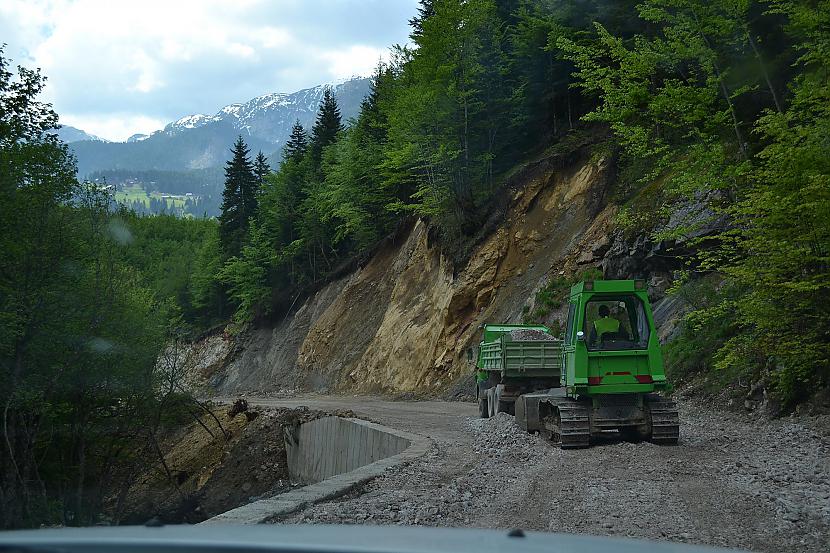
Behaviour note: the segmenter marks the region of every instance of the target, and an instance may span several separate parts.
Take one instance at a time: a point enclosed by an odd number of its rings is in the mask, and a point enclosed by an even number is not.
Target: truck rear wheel
[[[478,405],[479,417],[485,419],[489,417],[489,412],[487,399],[486,395],[480,395],[478,399]]]
[[[494,415],[500,413],[507,413],[512,415],[513,402],[507,401],[502,401],[502,395],[503,389],[502,385],[499,385],[494,388],[493,395]]]
[[[479,418],[489,418],[489,390],[486,386],[486,382],[477,382],[476,387],[476,393],[478,405]]]

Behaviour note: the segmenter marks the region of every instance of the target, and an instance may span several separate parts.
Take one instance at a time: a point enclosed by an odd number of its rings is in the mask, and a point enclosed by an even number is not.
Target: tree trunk
[[[699,18],[696,12],[692,11],[693,15],[698,26],[698,34],[712,53],[713,57],[712,64],[722,94],[728,106],[733,125],[733,129],[737,139],[739,150],[743,159],[747,159],[747,153],[745,147],[744,140],[739,127],[739,121],[721,70],[720,69],[716,59],[717,54],[707,37],[700,29],[701,28]]]
[[[760,67],[768,88],[772,96],[776,109],[779,114],[782,113],[782,107],[779,100],[763,59],[755,41],[752,36],[748,26],[745,28],[746,36]]]

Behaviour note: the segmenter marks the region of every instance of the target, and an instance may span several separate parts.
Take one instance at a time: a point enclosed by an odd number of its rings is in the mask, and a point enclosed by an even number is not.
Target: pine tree
[[[323,96],[315,123],[312,129],[311,152],[315,168],[319,167],[323,149],[336,141],[338,133],[343,130],[340,110],[335,97],[330,87],[326,87]]]
[[[267,159],[261,151],[259,151],[254,162],[254,172],[256,183],[258,188],[262,186],[265,178],[272,171],[268,163]]]
[[[220,219],[220,236],[223,252],[226,258],[238,255],[241,250],[242,242],[248,227],[248,221],[256,212],[257,201],[256,194],[256,178],[253,166],[249,157],[249,149],[240,135],[232,148],[233,158],[226,163],[225,172],[226,177]]]
[[[394,78],[390,68],[381,63],[376,68],[371,80],[370,88],[368,93],[361,102],[360,113],[357,122],[372,139],[379,142],[386,138],[388,127],[388,121],[387,114],[382,111],[380,106],[381,90],[385,83],[390,82]]]
[[[302,160],[308,148],[308,136],[298,119],[294,124],[288,141],[283,150],[283,160],[292,160],[298,162]]]
[[[413,28],[410,34],[410,38],[414,41],[423,35],[423,24],[428,18],[433,16],[436,12],[433,0],[420,0],[417,10],[417,15],[408,21],[409,25]]]

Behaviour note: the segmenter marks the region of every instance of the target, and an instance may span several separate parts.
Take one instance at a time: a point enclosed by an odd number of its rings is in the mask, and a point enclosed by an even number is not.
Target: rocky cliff
[[[619,261],[630,257],[647,258],[653,250],[652,244],[629,243],[611,227],[616,208],[607,204],[606,196],[613,177],[613,163],[585,155],[576,162],[564,163],[554,155],[522,167],[509,181],[510,199],[498,228],[476,245],[464,266],[456,267],[430,239],[427,224],[419,220],[395,238],[384,243],[363,266],[324,287],[273,327],[258,329],[240,337],[214,336],[185,347],[184,360],[195,380],[221,393],[283,391],[294,389],[336,392],[360,392],[446,394],[470,376],[464,351],[479,340],[479,326],[487,321],[520,322],[525,311],[533,303],[536,291],[556,276],[568,278],[588,268],[597,268],[624,278],[644,264]],[[561,310],[549,313],[549,321],[563,317]]]

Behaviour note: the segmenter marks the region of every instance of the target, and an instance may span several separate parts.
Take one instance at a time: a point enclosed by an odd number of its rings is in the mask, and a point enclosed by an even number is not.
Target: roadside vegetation
[[[157,438],[166,428],[204,412],[202,406],[181,389],[181,369],[170,356],[159,355],[170,340],[188,331],[185,319],[203,320],[197,303],[189,302],[192,268],[199,247],[217,227],[215,221],[188,221],[169,217],[141,218],[124,210],[115,211],[110,197],[97,186],[77,182],[74,161],[53,133],[58,119],[51,107],[36,100],[44,85],[40,73],[20,67],[14,75],[0,52],[0,323],[0,527],[36,527],[42,525],[88,525],[99,521],[105,501],[115,502],[111,513],[116,521],[123,513],[119,500],[142,470],[163,458]]]
[[[830,379],[830,46],[830,7],[825,1],[590,0],[423,0],[411,23],[413,47],[394,46],[390,63],[379,65],[357,118],[343,122],[333,94],[327,92],[311,130],[296,124],[280,160],[253,159],[241,137],[227,166],[219,220],[143,217],[115,205],[99,188],[78,183],[73,160],[52,133],[59,120],[49,106],[36,101],[44,82],[38,72],[20,68],[14,76],[0,50],[0,397],[2,409],[1,508],[4,526],[92,523],[103,498],[122,491],[141,465],[158,457],[154,434],[165,421],[198,408],[178,389],[176,370],[164,371],[155,359],[172,337],[196,334],[233,317],[237,329],[285,313],[301,297],[369,254],[378,242],[415,217],[427,218],[449,258],[461,261],[497,204],[512,169],[588,129],[604,136],[603,148],[616,160],[619,180],[612,200],[622,205],[619,227],[667,240],[691,234],[701,219],[664,230],[666,216],[691,201],[730,222],[720,235],[689,254],[676,288],[714,274],[719,286],[703,289],[667,361],[679,373],[707,373],[764,380],[784,406],[793,406]],[[562,283],[555,281],[540,292],[532,319],[542,318],[558,304]]]
[[[358,118],[344,125],[332,97],[325,100],[311,134],[296,126],[278,171],[265,179],[257,203],[239,209],[248,217],[229,219],[233,203],[226,204],[221,228],[235,237],[223,243],[219,276],[240,324],[286,309],[304,288],[312,287],[389,233],[409,215],[430,218],[448,255],[455,259],[482,226],[511,168],[552,143],[561,142],[586,125],[599,125],[611,134],[604,146],[617,160],[619,180],[613,198],[622,206],[617,224],[631,236],[646,234],[655,240],[672,240],[692,234],[710,218],[725,216],[729,224],[720,236],[688,254],[677,284],[716,272],[734,294],[714,297],[685,321],[686,333],[701,333],[732,320],[729,331],[710,333],[713,343],[698,369],[765,380],[785,406],[799,402],[828,381],[830,349],[828,250],[830,235],[827,128],[830,121],[827,79],[830,11],[824,2],[659,0],[616,2],[424,0],[412,24],[413,48],[395,47],[392,63],[379,67]],[[545,288],[528,318],[539,320],[559,301]],[[664,224],[679,206],[698,206],[668,230]]]

